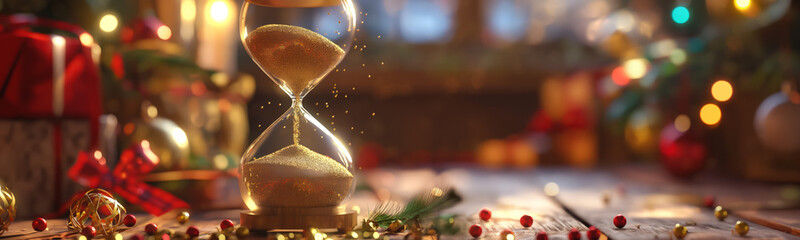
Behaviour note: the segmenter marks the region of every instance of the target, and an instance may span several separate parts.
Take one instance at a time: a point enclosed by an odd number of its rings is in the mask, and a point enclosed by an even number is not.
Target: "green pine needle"
[[[452,189],[443,189],[435,188],[430,191],[418,194],[414,197],[404,206],[400,206],[398,203],[389,201],[380,203],[370,215],[368,220],[376,223],[381,227],[385,228],[393,221],[399,220],[405,223],[408,220],[414,218],[422,218],[435,212],[443,210],[452,206],[461,201],[461,197]]]

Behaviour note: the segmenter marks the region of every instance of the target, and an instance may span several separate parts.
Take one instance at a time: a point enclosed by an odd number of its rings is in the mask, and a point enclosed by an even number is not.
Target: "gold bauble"
[[[246,237],[250,234],[249,228],[241,226],[235,230],[235,234],[238,238],[242,239]]]
[[[9,226],[16,216],[16,200],[14,195],[7,186],[0,186],[0,235],[7,231]]]
[[[127,124],[123,127],[123,131],[130,143],[137,143],[147,139],[151,144],[151,149],[159,159],[158,170],[177,170],[187,168],[190,154],[189,141],[186,132],[173,121],[162,117],[156,117],[154,118]]]
[[[404,229],[405,231],[405,225],[400,220],[396,220],[389,224],[389,225],[386,230],[386,231],[390,233],[395,234],[402,232]]]
[[[687,235],[688,231],[686,227],[680,224],[676,224],[672,231],[673,234],[676,238],[681,239],[682,239]]]
[[[717,219],[723,222],[728,215],[728,211],[721,206],[717,206],[714,211],[714,214]]]
[[[734,228],[735,232],[741,236],[745,236],[749,231],[749,225],[745,222],[741,221],[737,221]]]
[[[516,239],[515,235],[512,231],[508,230],[503,230],[500,235],[500,240],[514,240]]]
[[[180,224],[184,224],[189,221],[190,216],[189,212],[185,211],[181,211],[176,217],[176,219]]]
[[[90,225],[96,228],[98,236],[112,236],[116,229],[122,222],[126,212],[125,208],[108,192],[98,188],[87,190],[83,195],[72,202],[70,206],[70,213],[68,227],[72,230],[80,230]]]

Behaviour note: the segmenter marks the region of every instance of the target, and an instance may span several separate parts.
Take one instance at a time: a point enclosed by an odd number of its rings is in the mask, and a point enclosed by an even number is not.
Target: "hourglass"
[[[352,229],[356,223],[356,213],[350,212],[338,205],[352,193],[355,183],[351,157],[344,145],[307,111],[302,107],[302,99],[312,89],[343,59],[352,40],[356,22],[355,7],[352,0],[246,0],[242,6],[240,18],[240,37],[249,55],[255,62],[292,100],[291,108],[257,137],[242,156],[239,169],[240,177],[239,184],[242,197],[248,210],[241,212],[241,224],[253,230],[304,229],[312,227],[320,229],[336,229],[341,232]]]

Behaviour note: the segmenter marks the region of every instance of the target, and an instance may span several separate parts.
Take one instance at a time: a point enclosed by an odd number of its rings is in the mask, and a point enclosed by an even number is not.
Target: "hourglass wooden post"
[[[355,183],[351,156],[345,146],[308,112],[302,107],[302,99],[314,87],[344,58],[355,31],[355,10],[352,0],[246,0],[242,7],[240,22],[240,31],[243,44],[251,57],[259,66],[292,100],[292,107],[272,124],[248,147],[241,160],[239,185],[242,197],[248,209],[241,213],[241,224],[253,230],[298,229],[316,228],[321,229],[335,229],[341,232],[352,230],[356,226],[357,214],[338,205],[352,193]]]

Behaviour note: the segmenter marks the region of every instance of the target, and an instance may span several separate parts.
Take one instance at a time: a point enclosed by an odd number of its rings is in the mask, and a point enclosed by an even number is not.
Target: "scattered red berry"
[[[624,227],[626,225],[627,221],[625,217],[621,214],[617,214],[613,219],[613,225],[620,229]]]
[[[128,239],[131,240],[142,240],[144,239],[142,235],[138,234],[136,234],[132,236]]]
[[[568,235],[568,239],[571,240],[577,240],[581,239],[581,237],[580,233],[576,228],[572,228],[569,232]]]
[[[485,221],[489,221],[489,220],[491,217],[491,211],[487,209],[483,209],[479,212],[479,216],[481,220]]]
[[[548,240],[548,236],[546,232],[544,230],[540,230],[538,234],[536,236],[536,240]]]
[[[34,230],[39,231],[43,231],[47,229],[47,223],[45,219],[43,218],[37,218],[32,222],[32,226]]]
[[[709,208],[714,208],[715,206],[715,200],[713,195],[706,195],[704,198],[704,205]]]
[[[131,214],[127,214],[124,218],[123,220],[123,224],[128,227],[132,227],[136,224],[137,220],[135,216]]]
[[[481,236],[482,232],[482,227],[477,224],[475,224],[471,226],[468,231],[470,235],[474,238],[477,238]]]
[[[600,238],[600,234],[599,230],[595,227],[594,226],[590,226],[586,234],[588,239],[591,240],[597,240]]]
[[[158,227],[157,225],[153,223],[150,223],[145,226],[145,232],[149,235],[155,235],[158,231]]]
[[[230,220],[228,219],[224,219],[220,224],[220,228],[223,230],[234,227],[234,223]]]
[[[186,234],[192,238],[200,236],[199,235],[199,230],[198,228],[194,226],[190,226],[188,229],[187,227]]]
[[[96,235],[96,228],[90,225],[88,226],[86,226],[82,229],[81,234],[87,238],[90,239],[94,238]]]
[[[528,227],[532,226],[533,222],[533,218],[531,216],[527,215],[523,215],[520,219],[520,223],[522,226],[527,228]]]

